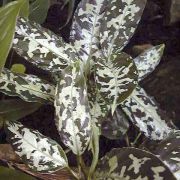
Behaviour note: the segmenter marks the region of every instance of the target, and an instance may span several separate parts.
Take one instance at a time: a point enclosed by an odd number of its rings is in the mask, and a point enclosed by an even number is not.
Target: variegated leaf
[[[171,130],[170,129],[160,115],[158,111],[158,105],[151,97],[150,98],[142,88],[138,86],[128,98],[123,102],[122,103],[122,107],[125,112],[129,117],[132,122],[140,129],[140,131],[144,132],[146,136],[154,140],[161,140],[167,137]]]
[[[32,75],[13,73],[7,69],[4,68],[0,77],[0,92],[1,92],[9,96],[17,96],[26,101],[31,102],[51,103],[54,101],[55,87],[55,86],[46,81],[39,78],[33,75]]]
[[[159,144],[158,144],[157,148],[152,152],[154,153],[169,167],[174,174],[177,179],[180,179],[180,132],[179,130],[174,132],[170,135],[170,136]]]
[[[24,57],[27,60],[38,67],[44,70],[47,70],[51,72],[58,72],[65,68],[71,61],[76,59],[74,50],[72,46],[63,42],[62,38],[59,37],[55,35],[55,34],[48,30],[35,23],[28,21],[24,19],[20,18],[17,23],[14,41],[13,42],[13,47],[19,55]]]
[[[91,120],[98,128],[100,128],[103,120],[108,114],[110,110],[110,107],[104,100],[98,92],[98,91],[94,82],[95,81],[89,80],[88,85],[88,96],[89,104],[90,108]]]
[[[107,138],[110,139],[118,139],[122,138],[124,134],[128,131],[129,127],[129,122],[124,112],[118,107],[113,115],[109,114],[101,123],[101,134]]]
[[[88,102],[86,84],[84,76],[80,69],[80,65],[79,60],[73,64],[65,69],[62,73],[62,77],[60,81],[57,86],[55,94],[55,102],[54,104],[56,112],[56,124],[62,140],[66,146],[68,146],[73,152],[75,154],[79,155],[83,153],[88,145],[91,137],[91,133],[90,112]]]
[[[132,92],[136,86],[137,84],[138,75],[135,64],[133,63],[132,58],[128,55],[124,53],[119,53],[117,54],[111,55],[111,56],[110,60],[103,59],[99,59],[96,64],[96,80],[97,84],[100,94],[106,101],[106,102],[110,104],[112,108],[113,113],[117,106],[119,104],[127,98]]]
[[[140,149],[132,148],[124,148],[120,149],[114,149],[101,159],[97,167],[97,169],[94,176],[94,179],[101,180],[122,180],[120,179],[129,180],[131,179],[136,180],[174,180],[176,179],[173,175],[172,173],[164,163],[154,155],[146,151]]]
[[[139,22],[144,8],[146,3],[146,0],[111,0],[105,14],[103,23],[101,24],[100,37],[100,41],[102,49],[106,57],[110,57],[112,53],[114,53],[113,54],[122,50],[132,36]]]
[[[142,80],[152,72],[153,72],[155,68],[156,68],[160,61],[163,54],[164,49],[164,45],[158,45],[160,46],[155,46],[151,48],[148,49],[144,52],[134,59],[134,61],[138,70],[139,74],[139,81],[141,81]]]
[[[80,2],[74,15],[73,23],[71,33],[71,38],[70,38],[72,43],[75,47],[80,57],[85,61],[90,57],[88,56],[92,56],[94,52],[95,51],[99,49],[99,31],[101,23],[100,21],[102,20],[104,13],[105,6],[107,5],[107,0],[84,0]]]
[[[33,170],[44,173],[48,173],[53,172],[68,166],[67,158],[63,150],[56,142],[49,138],[41,134],[37,131],[32,130],[25,127],[20,123],[11,122],[7,122],[7,131],[8,139],[16,153],[17,154],[21,157],[24,162]]]

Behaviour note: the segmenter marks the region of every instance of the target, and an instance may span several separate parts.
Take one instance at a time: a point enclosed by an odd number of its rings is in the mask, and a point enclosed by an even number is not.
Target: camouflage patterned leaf
[[[56,124],[62,140],[66,146],[68,146],[73,152],[75,154],[79,155],[83,153],[88,145],[91,137],[91,130],[90,115],[88,103],[86,84],[85,79],[80,69],[80,64],[78,60],[77,62],[66,68],[62,73],[62,77],[60,81],[57,86],[55,94],[55,104],[54,104],[56,111]]]
[[[20,123],[11,122],[7,122],[7,130],[8,140],[11,144],[16,153],[17,154],[22,158],[23,162],[25,162],[32,170],[44,173],[48,173],[53,172],[68,166],[67,158],[62,148],[53,140],[41,134],[37,131],[29,129],[25,127]]]
[[[174,174],[177,179],[180,179],[180,131],[175,131],[166,139],[159,144],[153,153],[157,155],[169,168]]]
[[[100,37],[100,41],[102,49],[106,57],[110,57],[112,53],[116,53],[122,50],[126,45],[133,34],[141,17],[142,13],[146,3],[146,0],[120,0],[122,1],[116,0],[111,0],[107,9],[103,23],[101,24]]]
[[[71,34],[71,38],[70,38],[72,43],[75,47],[81,58],[85,61],[89,58],[89,55],[92,56],[94,51],[99,49],[99,39],[98,41],[99,35],[99,30],[101,22],[100,22],[104,14],[104,10],[107,3],[107,0],[85,0],[81,1],[77,8],[76,13],[75,11],[73,22]]]
[[[101,134],[107,138],[110,139],[118,139],[122,138],[124,134],[128,131],[129,127],[129,122],[126,116],[123,111],[119,108],[118,107],[113,115],[113,117],[110,113],[102,122],[101,129]]]
[[[17,23],[15,35],[15,38],[13,42],[13,47],[19,55],[24,57],[27,60],[38,67],[42,69],[47,71],[54,72],[60,71],[66,67],[71,61],[75,59],[75,57],[74,50],[72,46],[63,42],[62,38],[59,37],[50,31],[33,22],[27,21],[22,18],[20,18]]]
[[[96,126],[100,128],[102,123],[102,121],[108,114],[110,110],[110,106],[107,104],[98,92],[95,84],[94,81],[90,80],[88,82],[88,96],[89,104],[90,108],[91,120]]]
[[[48,82],[45,81],[33,75],[32,75],[13,73],[7,69],[4,68],[0,77],[0,91],[9,96],[17,96],[24,100],[29,102],[33,102],[50,103],[54,101],[54,99],[55,87]]]
[[[176,179],[166,165],[154,155],[146,151],[140,149],[132,148],[124,148],[120,149],[114,149],[101,159],[97,167],[97,169],[95,173],[95,178],[93,179],[102,180],[118,180],[122,179],[127,180],[133,179],[134,180],[163,180],[174,180]]]
[[[97,68],[96,75],[96,80],[99,91],[101,95],[106,101],[106,102],[110,104],[112,108],[113,113],[117,106],[119,104],[127,98],[132,92],[136,86],[138,77],[136,67],[133,62],[130,56],[124,53],[119,53],[115,55],[112,55],[110,60],[106,62],[106,59],[100,59],[97,61],[96,68]]]
[[[123,102],[122,103],[122,107],[125,112],[129,117],[132,122],[140,129],[140,131],[144,132],[146,136],[154,140],[161,140],[167,137],[170,132],[170,128],[168,127],[166,123],[161,117],[159,114],[158,109],[157,103],[151,98],[150,98],[142,88],[138,86],[128,98]]]
[[[164,48],[166,46],[162,45],[158,45],[160,46],[155,46],[151,48],[148,49],[144,52],[134,59],[134,61],[138,70],[139,74],[139,81],[142,80],[152,72],[156,68],[160,61],[163,54]]]

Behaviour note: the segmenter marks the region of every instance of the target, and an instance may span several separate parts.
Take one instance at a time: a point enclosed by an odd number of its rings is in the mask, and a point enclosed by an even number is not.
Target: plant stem
[[[68,170],[72,175],[75,179],[79,180],[79,178],[77,174],[69,167],[67,167]]]
[[[95,125],[93,129],[93,131],[94,129],[92,138],[93,143],[92,141],[93,151],[93,158],[91,166],[89,171],[88,180],[91,180],[92,176],[98,162],[99,156],[99,131],[97,127]]]
[[[142,134],[141,132],[140,132],[135,139],[133,143],[130,144],[133,146],[137,143],[137,142]]]
[[[130,144],[130,143],[128,135],[126,133],[125,138],[127,146],[128,147],[132,146]]]

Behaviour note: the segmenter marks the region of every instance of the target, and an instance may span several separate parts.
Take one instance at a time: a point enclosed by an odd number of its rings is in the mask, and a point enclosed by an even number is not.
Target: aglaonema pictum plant
[[[163,51],[164,45],[155,46],[147,50],[134,59],[123,51],[134,32],[142,15],[146,2],[145,0],[82,0],[75,11],[69,44],[65,43],[62,38],[37,24],[21,18],[17,20],[15,36],[13,42],[13,47],[16,52],[26,60],[39,68],[49,72],[52,78],[51,83],[33,75],[14,73],[4,68],[0,78],[0,91],[10,96],[17,96],[25,101],[32,102],[48,103],[54,105],[55,109],[55,123],[62,142],[77,156],[77,170],[69,166],[65,151],[61,148],[59,144],[50,138],[39,133],[38,131],[27,128],[19,122],[12,121],[6,122],[6,126],[8,139],[15,151],[29,168],[40,173],[52,173],[65,167],[76,179],[100,180],[131,179],[163,179],[172,180],[180,177],[179,171],[180,139],[179,131],[175,131],[168,126],[159,113],[158,106],[154,99],[148,96],[144,90],[138,85],[140,81],[153,71],[160,61]],[[109,152],[106,156],[99,160],[99,136],[103,135],[111,139],[115,139],[122,138],[129,128],[129,119],[147,137],[155,141],[160,141],[159,145],[153,153],[145,150],[132,147],[117,148]],[[92,164],[88,167],[84,162],[82,155],[87,149],[92,152]]]

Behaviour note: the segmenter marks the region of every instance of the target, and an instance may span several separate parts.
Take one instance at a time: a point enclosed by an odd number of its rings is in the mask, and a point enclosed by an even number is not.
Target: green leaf
[[[57,72],[58,73],[66,67],[67,67],[70,62],[75,60],[76,58],[75,52],[73,47],[71,45],[67,44],[59,37],[52,32],[44,28],[43,28],[39,25],[30,21],[26,21],[25,19],[21,18],[19,19],[18,19],[16,28],[15,37],[13,43],[13,47],[18,54],[23,57],[28,61],[38,67],[44,70],[49,71],[53,73]]]
[[[148,49],[144,52],[134,59],[134,61],[138,70],[139,74],[139,81],[143,80],[143,79],[151,73],[156,68],[160,61],[163,54],[164,48],[165,47],[162,43],[162,45],[156,46],[153,47]]]
[[[129,127],[129,123],[127,118],[123,111],[119,108],[118,107],[113,115],[113,117],[110,113],[102,122],[101,129],[101,134],[104,136],[109,139],[118,139],[122,138],[124,134],[128,131]]]
[[[105,7],[107,3],[106,4],[106,0],[84,0],[79,3],[79,4],[75,12],[72,27],[71,34],[71,38],[70,38],[72,43],[76,49],[79,55],[82,59],[84,61],[88,61],[86,60],[90,57],[88,56],[93,56],[94,51],[98,50],[99,48],[99,31],[101,23],[102,22],[100,22],[103,16]]]
[[[19,16],[26,18],[28,18],[29,14],[29,0],[24,0],[21,7],[19,14]]]
[[[13,73],[7,69],[4,68],[0,77],[0,91],[5,94],[9,96],[17,96],[26,101],[31,102],[50,103],[54,101],[54,97],[55,89],[54,85],[53,85],[48,82],[37,77],[38,76],[23,74]]]
[[[10,100],[1,100],[0,103],[0,113],[1,119],[2,117],[4,121],[15,121],[22,118],[23,117],[32,113],[40,108],[41,104],[35,103],[31,103],[25,102],[19,99],[12,99]]]
[[[34,180],[36,179],[26,174],[19,171],[13,169],[7,168],[0,166],[0,178],[3,180],[3,179],[12,180]]]
[[[113,112],[115,111],[116,107],[130,95],[136,86],[137,84],[138,75],[137,72],[136,67],[133,62],[131,57],[128,55],[124,53],[119,53],[111,56],[110,60],[104,59],[98,59],[97,63],[96,64],[96,80],[100,95],[104,98],[107,103],[111,105],[112,111]]]
[[[108,6],[104,16],[103,21],[101,24],[100,35],[100,41],[103,52],[106,57],[110,57],[111,55],[120,51],[125,47],[132,36],[133,35],[138,23],[139,22],[144,8],[146,3],[146,0],[127,0],[129,1],[124,0],[118,1],[120,0],[111,0],[113,1],[109,1],[109,6]]]
[[[146,136],[154,140],[161,140],[167,137],[171,130],[161,116],[159,112],[158,106],[156,102],[150,97],[146,94],[146,92],[142,88],[138,86],[128,98],[123,102],[122,103],[122,107],[124,111],[129,117],[132,122],[140,129],[140,131],[144,132]]]
[[[44,22],[47,16],[48,11],[50,4],[49,0],[35,0],[34,2],[30,3],[30,6],[29,11],[30,11],[29,15],[29,19],[38,23],[41,24]]]
[[[64,151],[63,150],[55,141],[41,134],[37,131],[29,129],[25,127],[20,123],[14,122],[8,122],[7,125],[7,134],[8,140],[11,144],[13,148],[16,153],[23,161],[28,167],[35,171],[37,171],[43,173],[50,173],[59,170],[68,166],[67,158]]]
[[[26,70],[26,67],[22,64],[13,64],[11,68],[11,71],[15,73],[19,73],[24,74]]]
[[[9,51],[10,50],[13,38],[15,29],[16,21],[21,5],[21,1],[14,1],[0,8],[0,53],[0,74],[1,72],[3,67],[4,67]]]
[[[90,112],[89,108],[87,95],[86,82],[84,76],[81,71],[79,60],[70,66],[69,66],[62,72],[62,76],[60,81],[59,81],[56,89],[55,100],[54,104],[56,112],[56,124],[62,140],[66,146],[68,146],[72,150],[75,155],[81,155],[85,150],[89,143],[91,136],[91,131]]]
[[[156,148],[153,152],[155,154],[166,164],[173,173],[177,179],[180,179],[180,131],[178,130],[176,130],[166,139],[164,141],[160,142]]]
[[[162,179],[167,180],[174,180],[176,179],[173,175],[172,173],[164,163],[154,155],[146,151],[140,149],[132,148],[124,148],[120,149],[118,148],[110,151],[106,156],[101,159],[97,167],[94,177],[94,179],[101,180],[108,180],[112,179],[113,180],[118,179],[116,180],[127,179],[141,179],[158,180]]]

